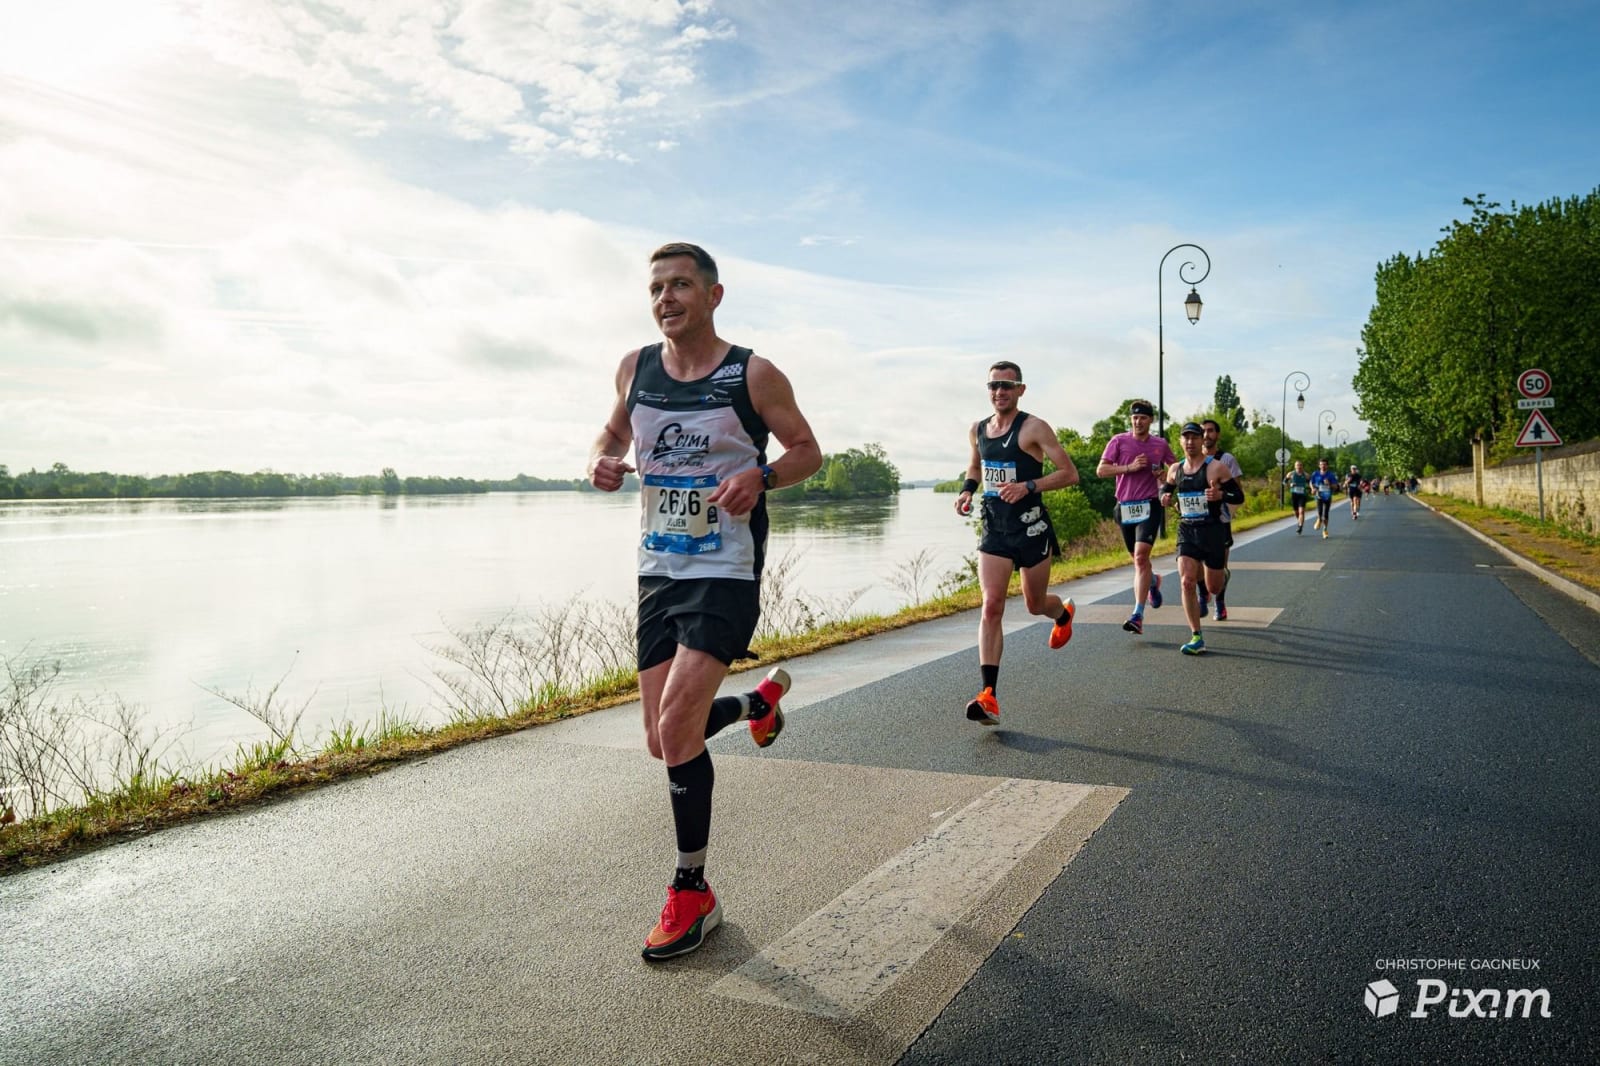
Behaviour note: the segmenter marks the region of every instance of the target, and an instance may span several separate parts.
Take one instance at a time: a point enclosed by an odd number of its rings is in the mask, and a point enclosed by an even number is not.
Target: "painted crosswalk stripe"
[[[1008,778],[851,887],[710,989],[713,994],[835,1018],[850,1018],[860,1013],[902,976],[1016,866],[1058,823],[1097,790],[1088,785]]]

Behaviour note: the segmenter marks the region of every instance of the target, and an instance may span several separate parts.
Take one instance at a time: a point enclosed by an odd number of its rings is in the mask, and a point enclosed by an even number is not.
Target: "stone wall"
[[[1565,449],[1548,449],[1543,461],[1543,486],[1546,517],[1568,528],[1594,536],[1600,536],[1600,450],[1586,450],[1579,454],[1561,454]],[[1539,489],[1535,462],[1531,456],[1483,470],[1484,502],[1486,506],[1504,507],[1537,516],[1539,512]],[[1418,479],[1421,490],[1474,501],[1474,472],[1469,470]]]

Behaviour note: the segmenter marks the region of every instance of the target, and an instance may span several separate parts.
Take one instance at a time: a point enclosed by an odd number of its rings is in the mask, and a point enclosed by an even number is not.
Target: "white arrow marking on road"
[[[711,988],[712,992],[729,998],[797,1010],[834,1019],[858,1015],[903,975],[977,904],[1067,815],[1097,789],[1089,785],[1009,778],[867,876]]]

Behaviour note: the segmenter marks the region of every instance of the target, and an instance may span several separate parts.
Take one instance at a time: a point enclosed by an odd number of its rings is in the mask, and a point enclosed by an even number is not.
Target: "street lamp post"
[[[1334,411],[1325,409],[1319,413],[1318,436],[1318,457],[1322,458],[1322,447],[1321,442],[1322,428],[1321,424],[1322,416],[1327,416],[1328,422],[1327,428],[1331,442],[1333,436],[1334,426],[1334,421],[1336,414]]]
[[[1181,282],[1191,285],[1191,291],[1184,301],[1186,315],[1191,325],[1198,322],[1203,304],[1195,287],[1208,276],[1211,265],[1208,253],[1198,245],[1186,243],[1174,246],[1164,254],[1158,266],[1158,401],[1157,405],[1158,433],[1164,438],[1164,300],[1162,294],[1165,261],[1173,252],[1183,248],[1193,248],[1205,258],[1205,269],[1198,278],[1188,278],[1184,273],[1197,265],[1191,261],[1183,262],[1178,269]]]
[[[1310,378],[1302,371],[1292,371],[1284,380],[1280,425],[1280,508],[1285,502],[1284,494],[1285,490],[1284,481],[1286,474],[1286,464],[1288,455],[1286,445],[1286,418],[1287,392],[1291,379],[1300,378],[1304,383],[1296,385],[1297,393],[1297,409],[1303,410],[1305,403],[1304,390],[1310,386]]]
[[[1339,459],[1339,464],[1342,469],[1343,462],[1342,449],[1349,439],[1349,431],[1344,429],[1338,429],[1335,443],[1336,455]]]

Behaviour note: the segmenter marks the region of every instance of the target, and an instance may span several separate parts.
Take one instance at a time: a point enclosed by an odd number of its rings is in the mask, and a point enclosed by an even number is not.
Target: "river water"
[[[267,734],[263,726],[212,692],[260,696],[281,680],[279,702],[306,709],[300,731],[307,740],[344,721],[373,722],[382,706],[431,723],[444,718],[437,671],[448,666],[434,651],[456,631],[579,599],[632,604],[638,517],[636,495],[551,492],[436,497],[209,500],[0,502],[0,661],[61,663],[56,695],[117,698],[135,707],[149,725],[182,733],[181,753],[194,762],[211,762]],[[788,564],[791,595],[827,613],[888,613],[908,602],[909,559],[923,559],[922,597],[975,552],[974,532],[952,512],[953,497],[918,488],[887,502],[832,504],[773,502],[768,566]]]

